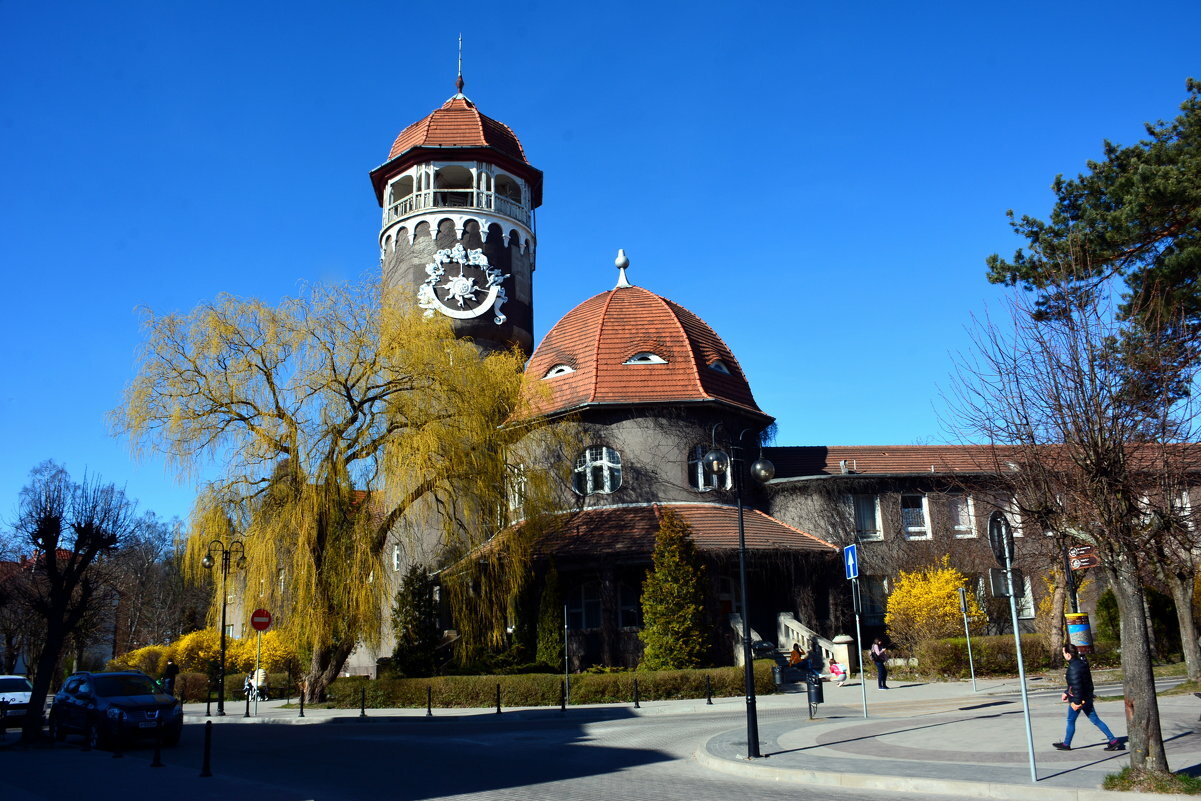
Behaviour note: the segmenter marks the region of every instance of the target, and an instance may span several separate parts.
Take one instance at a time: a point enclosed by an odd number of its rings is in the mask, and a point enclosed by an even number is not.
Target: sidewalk
[[[1100,791],[1103,778],[1129,765],[1129,752],[1104,752],[1104,737],[1084,716],[1078,717],[1073,750],[1061,753],[1050,746],[1063,738],[1065,711],[1057,680],[1031,679],[1029,688],[1037,782],[1032,782],[1020,688],[1017,680],[978,680],[975,693],[970,682],[895,683],[889,691],[879,691],[869,676],[867,719],[863,716],[862,689],[856,680],[843,687],[824,684],[825,701],[810,721],[804,688],[757,699],[761,759],[747,760],[744,698],[715,698],[710,706],[704,700],[643,702],[640,709],[628,704],[569,706],[567,714],[576,720],[599,721],[619,717],[725,713],[735,725],[704,743],[696,752],[697,763],[707,769],[776,782],[915,792],[924,796],[1051,801],[1120,801],[1148,795]],[[253,717],[245,718],[245,701],[239,698],[226,701],[226,717],[206,716],[204,704],[185,704],[186,724],[316,724],[360,720],[358,709],[305,708],[305,717],[279,699],[261,703]],[[1158,699],[1169,764],[1175,771],[1201,767],[1201,704],[1190,694]],[[1126,733],[1122,701],[1098,703],[1098,714],[1124,742]],[[505,708],[505,718],[536,720],[561,716],[559,707]],[[426,709],[368,709],[366,719],[425,718]],[[433,709],[434,719],[496,714],[494,708]],[[1120,694],[1119,686],[1098,684],[1098,695]]]
[[[800,784],[882,789],[969,798],[1037,799],[1041,801],[1093,801],[1099,799],[1148,798],[1145,794],[1100,791],[1102,779],[1130,764],[1128,752],[1106,752],[1104,736],[1083,716],[1078,717],[1072,751],[1060,753],[1050,746],[1063,738],[1066,709],[1059,699],[1059,686],[1031,681],[1030,703],[1037,782],[1033,782],[1021,695],[1017,680],[979,680],[974,694],[970,682],[893,685],[888,691],[879,691],[869,677],[867,719],[863,718],[862,691],[858,681],[841,688],[825,684],[825,703],[818,707],[816,719],[781,721],[760,713],[761,759],[747,760],[746,728],[725,732],[710,739],[697,753],[698,762],[709,769],[763,779]],[[1201,704],[1191,694],[1158,699],[1169,764],[1176,771],[1201,766]],[[1126,731],[1122,701],[1098,703],[1098,714],[1124,742]],[[1099,695],[1116,694],[1112,688],[1100,687]]]

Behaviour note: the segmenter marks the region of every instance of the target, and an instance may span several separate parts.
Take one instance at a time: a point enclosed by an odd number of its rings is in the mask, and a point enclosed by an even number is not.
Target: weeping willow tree
[[[444,317],[426,318],[403,298],[390,296],[377,281],[350,285],[316,285],[276,305],[224,295],[185,314],[145,314],[146,341],[137,372],[112,420],[117,432],[128,437],[136,452],[159,452],[182,479],[216,467],[219,477],[207,483],[194,508],[188,552],[191,575],[198,576],[210,542],[235,535],[244,543],[247,565],[238,577],[247,594],[244,611],[262,605],[279,611],[282,626],[308,657],[305,685],[310,701],[321,697],[357,643],[377,644],[390,599],[381,556],[392,532],[405,528],[424,540],[413,548],[445,558],[473,552],[497,530],[498,510],[508,508],[511,483],[505,481],[516,443],[537,441],[537,430],[505,423],[525,418],[521,387],[523,357],[517,351],[482,354],[470,342],[456,338]],[[541,486],[541,474],[531,474],[526,481]]]

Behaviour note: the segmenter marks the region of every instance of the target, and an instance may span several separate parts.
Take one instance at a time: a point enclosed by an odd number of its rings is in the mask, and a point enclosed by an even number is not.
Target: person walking
[[[876,638],[873,643],[870,650],[870,656],[876,667],[878,682],[878,689],[886,690],[890,689],[887,685],[887,677],[888,671],[886,662],[888,658],[888,650],[881,638]]]
[[[179,667],[172,659],[168,659],[162,677],[164,687],[167,693],[174,695],[175,691],[176,678],[179,673]]]
[[[1055,749],[1063,751],[1071,750],[1071,742],[1074,736],[1076,720],[1081,711],[1107,738],[1106,751],[1118,751],[1125,750],[1125,745],[1117,739],[1103,721],[1098,716],[1094,707],[1094,690],[1090,668],[1085,658],[1080,654],[1077,645],[1069,643],[1062,646],[1062,650],[1066,665],[1065,674],[1066,687],[1061,699],[1068,704],[1065,736],[1063,740],[1052,744]]]

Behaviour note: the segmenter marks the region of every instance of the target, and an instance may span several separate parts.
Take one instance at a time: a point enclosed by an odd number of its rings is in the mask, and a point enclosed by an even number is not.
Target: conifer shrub
[[[535,660],[539,663],[557,667],[564,663],[564,646],[563,635],[562,602],[557,567],[551,558],[544,580],[538,611]]]
[[[647,670],[667,670],[699,667],[709,650],[711,633],[704,621],[703,567],[692,539],[690,526],[676,513],[668,507],[663,512],[653,554],[653,566],[643,585],[641,602],[644,625],[638,635],[645,646],[640,668]]]

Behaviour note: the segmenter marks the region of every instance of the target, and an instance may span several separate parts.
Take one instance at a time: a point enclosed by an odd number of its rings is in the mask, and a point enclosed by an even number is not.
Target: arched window
[[[435,176],[435,205],[445,207],[460,207],[472,205],[473,183],[472,174],[467,168],[456,165],[451,165],[439,169]]]
[[[516,203],[521,203],[522,199],[521,187],[513,178],[507,175],[501,174],[495,178],[495,190],[496,194],[500,195]]]
[[[574,372],[574,368],[565,363],[560,363],[550,368],[543,377],[548,379]]]
[[[707,445],[700,444],[693,446],[689,454],[688,467],[689,484],[692,489],[703,492],[719,489],[730,489],[732,485],[732,471],[728,470],[723,474],[719,475],[714,473],[704,461],[704,457],[711,447]]]
[[[573,488],[579,495],[606,494],[616,491],[621,485],[622,473],[620,454],[612,448],[597,445],[588,447],[577,459],[573,473]]]
[[[627,365],[648,364],[665,364],[668,362],[660,356],[652,352],[645,351],[637,353],[623,363]]]
[[[727,375],[731,375],[731,372],[727,365],[721,360],[716,360],[709,364],[709,368],[716,371]]]

